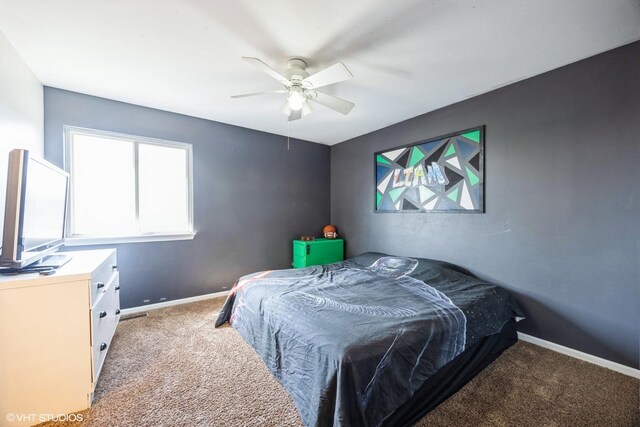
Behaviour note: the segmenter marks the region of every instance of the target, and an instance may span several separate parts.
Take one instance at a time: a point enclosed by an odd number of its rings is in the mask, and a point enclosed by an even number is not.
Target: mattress
[[[216,322],[216,327],[228,321],[255,350],[292,398],[306,426],[378,426],[389,423],[425,386],[431,378],[485,338],[500,333],[513,318],[521,314],[515,302],[505,289],[481,280],[465,270],[452,264],[428,259],[389,256],[384,254],[369,253],[338,263],[301,269],[267,271],[245,276],[236,282]]]

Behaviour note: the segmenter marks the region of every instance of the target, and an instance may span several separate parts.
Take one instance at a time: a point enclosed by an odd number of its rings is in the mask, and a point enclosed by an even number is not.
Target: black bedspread
[[[368,253],[343,262],[301,269],[262,272],[243,277],[234,286],[217,321],[216,327],[228,320],[259,354],[267,366],[292,397],[303,421],[308,426],[378,426],[413,395],[436,371],[483,337],[499,332],[504,324],[520,312],[505,289],[482,281],[463,269],[447,263],[424,259],[395,257]]]

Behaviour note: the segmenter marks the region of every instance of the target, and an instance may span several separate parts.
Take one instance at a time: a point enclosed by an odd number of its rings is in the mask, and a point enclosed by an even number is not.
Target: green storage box
[[[333,263],[344,259],[344,244],[343,239],[329,239],[322,238],[311,241],[293,240],[293,267],[298,268]]]

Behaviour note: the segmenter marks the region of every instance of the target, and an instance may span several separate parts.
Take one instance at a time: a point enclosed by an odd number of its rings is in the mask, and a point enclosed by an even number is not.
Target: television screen
[[[66,203],[67,177],[59,173],[35,158],[31,158],[28,165],[27,174],[27,184],[25,190],[23,229],[23,250],[28,252],[54,242],[58,241],[64,237],[64,226]]]
[[[66,207],[69,174],[44,160],[30,156],[28,150],[16,149],[9,152],[9,164],[7,178],[7,186],[0,266],[19,269],[39,261],[56,250],[64,243]]]

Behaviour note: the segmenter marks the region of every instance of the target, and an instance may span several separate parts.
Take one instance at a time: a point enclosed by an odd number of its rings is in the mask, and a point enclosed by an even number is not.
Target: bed
[[[516,341],[515,318],[521,314],[515,302],[505,289],[481,280],[461,267],[435,260],[391,256],[377,253],[367,253],[342,262],[299,269],[267,271],[244,276],[235,283],[216,322],[217,327],[228,321],[257,352],[272,373],[290,395],[305,425],[310,426],[396,426],[412,424],[460,388]]]

